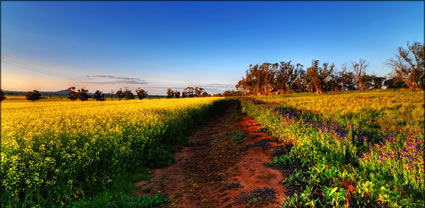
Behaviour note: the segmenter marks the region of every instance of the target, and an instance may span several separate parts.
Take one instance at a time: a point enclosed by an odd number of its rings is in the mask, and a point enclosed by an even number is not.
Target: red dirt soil
[[[272,150],[279,144],[271,139],[265,132],[261,131],[261,126],[256,121],[241,113],[239,103],[233,102],[223,113],[197,129],[188,139],[194,145],[183,147],[175,153],[176,163],[168,167],[153,170],[154,176],[150,182],[144,181],[137,183],[139,195],[153,194],[159,191],[169,197],[170,201],[168,207],[181,207],[186,208],[203,207],[222,208],[233,207],[278,207],[281,201],[285,196],[285,189],[283,185],[278,183],[284,179],[281,171],[263,165],[272,160]],[[269,193],[275,191],[273,200]],[[253,191],[262,194],[253,195]]]

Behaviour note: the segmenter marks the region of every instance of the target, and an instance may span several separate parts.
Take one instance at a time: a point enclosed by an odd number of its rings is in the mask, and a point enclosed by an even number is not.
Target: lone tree
[[[363,59],[359,59],[359,61],[357,62],[352,62],[352,67],[354,71],[356,85],[358,90],[364,90],[365,88],[364,83],[365,85],[366,68],[369,66],[365,63],[367,62]]]
[[[175,94],[174,92],[176,98],[180,98],[180,93],[181,95],[180,91],[175,90]]]
[[[147,98],[148,94],[149,93],[145,90],[141,88],[137,88],[136,91],[136,93],[139,99],[142,100],[143,98]]]
[[[40,99],[41,97],[41,93],[40,95],[39,91],[35,90],[31,91],[30,91],[25,94],[25,96],[27,100],[31,100],[33,102]]]
[[[72,100],[73,101],[77,100],[78,98],[78,93],[74,90],[77,88],[73,87],[69,87],[71,88],[68,88],[68,99]]]
[[[398,48],[398,54],[395,54],[396,58],[390,58],[387,63],[389,66],[393,67],[395,75],[401,80],[405,82],[410,90],[414,90],[424,88],[424,45],[418,42],[414,42],[411,46],[407,41],[407,50],[401,47]]]
[[[183,92],[184,94],[183,98],[184,97],[194,97],[194,93],[195,89],[192,87],[186,87]]]
[[[123,93],[122,89],[120,89],[116,91],[115,94],[118,98],[120,100],[122,100],[125,96],[124,91]]]
[[[167,98],[171,98],[175,96],[175,92],[170,88],[168,88],[167,91]]]
[[[126,88],[123,94],[124,94],[124,98],[127,100],[134,99],[135,97],[133,93],[132,94],[131,90],[129,90]]]
[[[78,88],[77,92],[75,87],[71,87],[67,89],[69,90],[68,94],[68,99],[74,101],[78,99],[80,99],[82,101],[87,101],[89,97],[88,92],[89,91],[83,88],[79,89]]]
[[[6,99],[8,97],[5,97],[5,95],[2,89],[0,89],[0,102]]]
[[[82,88],[78,90],[78,99],[80,99],[82,101],[87,101],[89,97],[88,92],[89,91],[83,88]]]
[[[95,100],[98,101],[105,101],[105,96],[101,91],[97,90],[94,95]]]

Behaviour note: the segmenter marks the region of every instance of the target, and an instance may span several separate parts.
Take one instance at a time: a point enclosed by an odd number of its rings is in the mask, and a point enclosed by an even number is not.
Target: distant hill
[[[39,90],[40,94],[45,95],[58,95],[63,96],[68,94],[69,90],[67,89],[63,90],[57,91],[40,91]],[[29,91],[16,91],[4,90],[5,94],[12,95],[26,95],[24,94],[28,92]]]
[[[63,89],[65,90],[53,91],[39,91],[42,96],[65,96],[67,95],[69,91],[68,89]],[[4,93],[7,95],[24,95],[29,91],[16,91],[4,90]],[[150,98],[164,98],[167,96],[163,95],[149,95]],[[111,93],[104,93],[106,97],[110,97],[111,95]],[[92,92],[87,93],[91,96],[95,94]]]
[[[67,95],[69,91],[68,89],[64,89],[66,90],[62,90],[54,92],[42,92],[45,93],[50,93],[58,95]]]

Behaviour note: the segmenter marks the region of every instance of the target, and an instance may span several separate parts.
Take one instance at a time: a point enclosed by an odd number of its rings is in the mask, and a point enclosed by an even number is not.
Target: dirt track
[[[267,167],[263,164],[271,161],[273,152],[277,147],[278,143],[268,136],[255,121],[241,113],[239,104],[235,101],[229,104],[228,108],[224,112],[198,128],[189,138],[191,145],[183,147],[175,154],[176,163],[166,168],[153,170],[155,175],[151,182],[142,181],[137,184],[139,188],[138,194],[152,194],[158,191],[167,195],[171,201],[168,207],[182,207],[186,208],[203,207],[211,207],[215,208],[222,207],[278,207],[279,203],[284,196],[285,188],[279,183],[283,178],[282,173],[278,170]]]

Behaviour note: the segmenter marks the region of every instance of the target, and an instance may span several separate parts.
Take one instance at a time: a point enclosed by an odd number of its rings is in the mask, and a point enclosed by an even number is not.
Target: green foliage
[[[33,101],[33,102],[40,99],[41,98],[41,94],[36,90],[32,90],[34,91],[30,91],[25,94],[26,99],[29,100]]]
[[[155,147],[157,148],[152,148],[148,150],[146,155],[142,162],[143,165],[150,168],[157,168],[169,166],[175,162],[173,155],[171,151],[166,149],[163,147]]]
[[[102,207],[111,208],[157,208],[164,207],[168,202],[162,195],[156,194],[153,196],[140,196],[132,195],[121,193],[118,197],[114,198],[110,197],[107,203],[99,203],[96,201],[92,201],[84,199],[76,202],[71,203],[71,207],[76,208],[104,208]]]
[[[160,193],[155,194],[153,197],[145,196],[142,197],[133,195],[136,189],[136,183],[143,180],[149,180],[153,176],[149,169],[142,167],[136,167],[124,172],[123,172],[109,180],[104,186],[96,189],[91,190],[88,192],[93,194],[88,194],[87,193],[85,197],[77,198],[64,206],[77,207],[91,207],[95,208],[110,207],[116,207],[117,204],[123,207],[129,207],[133,205],[139,205],[139,207],[151,207],[149,206],[141,206],[148,204],[156,204],[159,206],[152,206],[155,207],[160,207],[161,204],[165,204],[166,202],[163,197]]]
[[[423,166],[424,134],[421,128],[423,124],[423,119],[414,113],[422,111],[423,93],[413,92],[374,91],[376,92],[346,93],[320,96],[312,95],[297,95],[258,97],[262,101],[256,100],[242,99],[242,110],[260,123],[284,143],[293,142],[294,146],[288,153],[275,158],[269,165],[279,168],[288,176],[283,182],[288,188],[296,191],[284,202],[283,207],[340,207],[350,205],[364,207],[397,207],[401,206],[418,207],[424,207],[425,190]],[[398,121],[392,123],[391,118]]]
[[[116,182],[116,177],[137,166],[160,167],[172,164],[172,146],[184,141],[185,133],[207,119],[222,107],[226,103],[218,98],[196,98],[192,99],[181,99],[171,103],[166,99],[99,102],[94,101],[80,102],[9,103],[2,103],[1,143],[0,200],[5,207],[14,207],[18,206],[29,207],[56,207],[66,206],[73,201],[91,197],[95,195]]]
[[[155,195],[151,197],[147,196],[139,197],[141,196],[121,195],[119,199],[115,201],[113,201],[111,207],[118,208],[145,208],[158,207],[162,207],[167,204],[167,200],[165,200],[162,196],[158,195]]]

